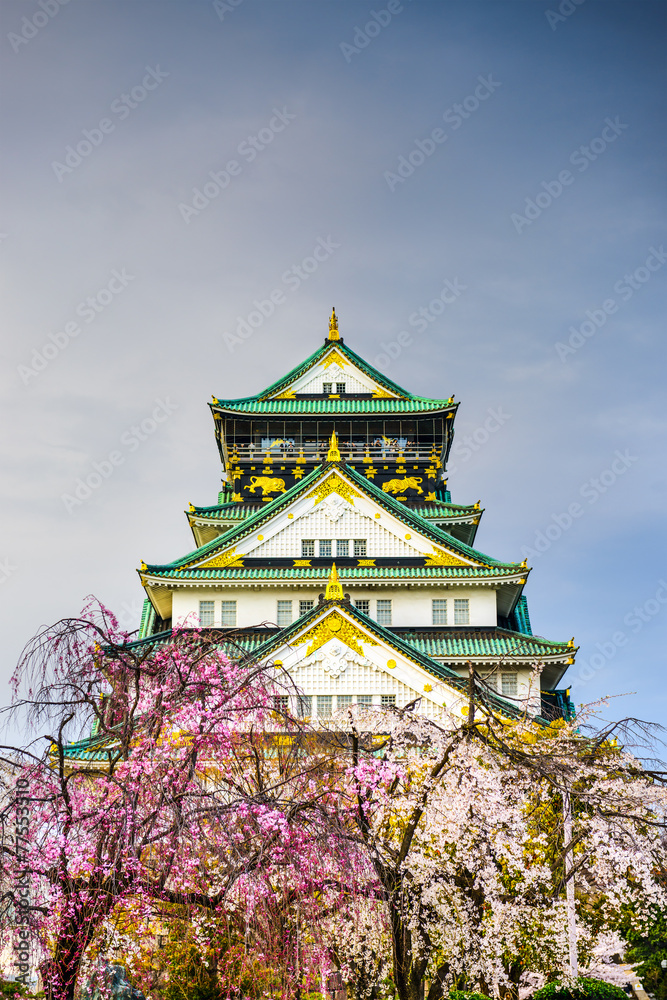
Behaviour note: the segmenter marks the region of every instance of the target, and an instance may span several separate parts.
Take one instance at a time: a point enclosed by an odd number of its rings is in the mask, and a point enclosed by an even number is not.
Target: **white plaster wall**
[[[286,525],[284,529],[265,541],[260,542],[258,546],[248,549],[248,554],[255,558],[275,557],[292,558],[301,558],[301,542],[302,538],[313,539],[367,539],[367,558],[392,557],[418,557],[424,553],[412,545],[405,535],[413,537],[414,533],[403,529],[402,537],[386,529],[375,518],[366,516],[355,509],[347,509],[336,521],[328,517],[324,504],[318,504],[311,512]]]
[[[507,699],[521,709],[527,705],[531,714],[539,714],[541,707],[539,676],[535,675],[530,668],[514,668],[509,664],[505,664],[496,671],[480,669],[480,673],[494,691],[502,697],[502,672],[517,673],[517,694]],[[460,677],[468,677],[466,671],[462,668],[455,668]]]
[[[321,393],[324,391],[323,386],[323,382],[332,383],[332,393],[336,392],[336,382],[341,382],[345,383],[345,393],[367,393],[372,390],[369,386],[361,382],[350,373],[338,370],[332,372],[333,364],[330,368],[299,387],[297,391],[301,393]]]
[[[465,598],[469,599],[470,625],[497,625],[495,589],[489,588],[456,587],[422,588],[370,588],[366,585],[355,587],[343,580],[344,591],[350,593],[353,603],[359,599],[370,599],[370,617],[375,618],[377,599],[388,599],[392,600],[392,626],[430,626],[432,622],[432,599],[444,599],[448,600],[448,625],[454,625],[454,598]],[[256,589],[234,587],[224,588],[186,588],[174,592],[172,615],[175,624],[182,622],[190,616],[190,620],[198,620],[199,600],[214,600],[216,604],[216,625],[220,620],[220,600],[237,600],[237,626],[242,627],[253,626],[266,621],[276,623],[278,600],[292,600],[294,618],[298,617],[299,600],[312,599],[317,603],[318,595],[324,592],[325,582],[316,585],[300,588],[262,586]]]

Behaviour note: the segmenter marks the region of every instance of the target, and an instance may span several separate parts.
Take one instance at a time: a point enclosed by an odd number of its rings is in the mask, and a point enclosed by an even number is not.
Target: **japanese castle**
[[[482,508],[453,503],[445,478],[458,404],[449,399],[431,399],[413,395],[373,368],[343,342],[334,309],[325,342],[299,366],[255,396],[239,399],[214,398],[210,405],[222,468],[222,489],[214,506],[190,506],[187,516],[194,538],[195,550],[165,565],[142,563],[139,573],[146,596],[139,640],[151,641],[180,625],[210,630],[228,637],[259,662],[273,662],[293,680],[295,695],[277,695],[281,707],[323,723],[350,705],[404,706],[413,702],[417,711],[436,718],[445,710],[466,714],[469,669],[472,664],[485,697],[501,711],[550,719],[570,714],[569,693],[558,686],[576,651],[573,642],[553,642],[532,634],[524,590],[530,570],[525,563],[500,562],[474,548]]]

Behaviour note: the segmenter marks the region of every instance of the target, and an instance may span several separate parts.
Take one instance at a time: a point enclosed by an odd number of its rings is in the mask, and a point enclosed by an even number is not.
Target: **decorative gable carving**
[[[305,656],[295,664],[293,669],[297,669],[321,664],[325,674],[335,680],[347,671],[353,664],[379,671],[380,667],[364,656],[360,655],[348,646],[337,640],[329,642],[310,655]]]
[[[363,657],[364,653],[360,642],[375,646],[377,643],[372,636],[361,631],[357,626],[342,615],[338,610],[334,610],[300,637],[292,640],[292,644],[297,646],[309,642],[310,644],[306,655],[309,656],[330,640],[334,638]]]

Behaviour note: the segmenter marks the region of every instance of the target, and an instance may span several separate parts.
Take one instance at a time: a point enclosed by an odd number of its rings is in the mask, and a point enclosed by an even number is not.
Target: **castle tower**
[[[139,574],[147,595],[139,639],[146,642],[180,624],[218,630],[261,661],[280,662],[299,688],[298,703],[289,707],[322,722],[351,703],[401,706],[420,698],[417,710],[436,718],[444,709],[465,711],[469,663],[475,668],[483,693],[504,711],[551,718],[570,712],[567,692],[557,687],[575,652],[573,642],[554,642],[532,635],[523,589],[530,571],[525,563],[503,563],[473,548],[482,510],[479,505],[452,504],[446,473],[457,407],[452,398],[430,399],[413,395],[370,366],[343,342],[334,309],[325,343],[301,364],[256,396],[241,399],[213,398],[211,405],[224,485],[214,506],[190,506],[187,516],[197,548],[167,565],[142,564]]]

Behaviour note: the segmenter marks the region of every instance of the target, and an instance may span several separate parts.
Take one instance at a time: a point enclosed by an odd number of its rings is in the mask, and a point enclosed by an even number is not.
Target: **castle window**
[[[281,714],[286,714],[289,709],[289,697],[286,695],[278,695],[274,697],[274,711],[275,711]]]
[[[332,383],[330,382],[324,382],[323,385],[323,392],[326,394],[331,394],[332,392]]]
[[[304,718],[312,715],[312,696],[308,695],[299,695],[298,702],[298,708],[300,717]]]
[[[280,627],[285,627],[291,624],[292,620],[292,600],[277,600],[277,625]]]
[[[446,599],[434,599],[432,602],[432,625],[447,625],[447,603]]]
[[[345,383],[336,383],[336,393],[339,394],[343,394],[345,393],[346,385]]]
[[[457,625],[469,624],[469,599],[456,599],[454,602],[454,624]]]
[[[506,696],[516,696],[518,692],[517,673],[507,673],[503,672],[501,678],[502,694]]]
[[[332,554],[332,539],[319,539],[319,558],[331,558]]]
[[[356,697],[356,701],[358,705],[367,708],[372,706],[372,695],[368,694],[363,694]]]
[[[352,701],[352,695],[337,695],[337,709],[342,710],[351,707]]]
[[[311,600],[299,600],[299,616],[302,616],[309,612],[314,606],[314,600],[310,599]]]
[[[376,619],[378,624],[385,625],[391,625],[392,621],[392,600],[377,600],[377,610]]]
[[[361,557],[365,557],[367,552],[367,544],[366,539],[354,539],[354,556],[358,558]]]
[[[199,602],[199,619],[201,627],[210,627],[214,625],[215,606],[215,602],[207,600]]]
[[[371,614],[370,613],[370,601],[368,600],[363,599],[354,601],[354,605],[358,610],[367,615]]]
[[[338,558],[345,558],[349,557],[349,539],[338,539],[336,545],[336,554]]]
[[[381,706],[384,708],[395,706],[396,702],[396,696],[393,694],[382,694],[381,697]]]
[[[314,557],[315,553],[315,543],[314,539],[302,539],[301,544],[301,554],[303,558],[307,558]]]
[[[333,695],[317,695],[317,714],[320,719],[330,718],[332,714]]]
[[[237,602],[234,600],[223,600],[221,603],[221,626],[235,627],[237,623]]]

